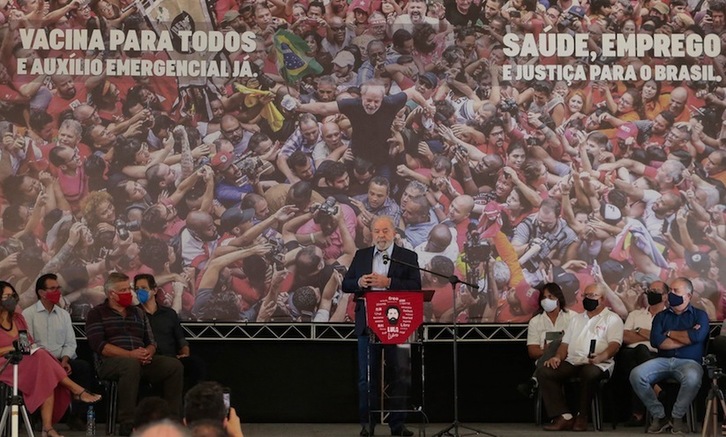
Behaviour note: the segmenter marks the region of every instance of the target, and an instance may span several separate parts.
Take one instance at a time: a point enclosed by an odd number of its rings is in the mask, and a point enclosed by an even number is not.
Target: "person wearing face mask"
[[[545,408],[549,416],[554,417],[553,422],[543,427],[547,431],[561,431],[565,430],[586,431],[588,424],[588,411],[598,383],[613,371],[614,363],[613,358],[621,345],[623,337],[623,320],[607,307],[604,285],[600,284],[591,284],[585,288],[583,301],[584,313],[573,316],[570,323],[554,356],[545,361],[542,367],[535,372],[541,390]],[[578,415],[574,417],[567,405],[563,390],[563,383],[573,377],[580,377],[579,390]]]
[[[527,334],[527,349],[529,357],[534,360],[537,368],[543,367],[545,361],[552,357],[558,349],[564,332],[568,329],[573,312],[566,309],[565,296],[560,286],[555,282],[543,284],[539,298],[540,308],[535,315],[529,320]],[[528,397],[533,397],[534,391],[538,385],[535,375],[526,382],[518,386],[518,391]]]
[[[133,419],[140,381],[143,379],[162,389],[163,395],[175,416],[180,414],[182,402],[183,374],[183,366],[178,359],[156,354],[157,346],[149,320],[142,309],[132,305],[133,295],[128,276],[118,272],[111,272],[103,285],[107,300],[94,308],[86,315],[86,330],[89,346],[99,360],[98,376],[102,379],[118,380],[118,417],[121,435],[130,435],[133,427]]]
[[[84,387],[92,387],[94,376],[91,366],[87,361],[79,359],[76,354],[77,344],[70,314],[64,309],[59,306],[62,294],[57,275],[49,273],[40,276],[36,282],[36,294],[39,302],[23,310],[23,315],[28,325],[28,332],[35,340],[37,344],[45,349],[59,361],[62,368],[73,381]],[[71,415],[67,420],[67,425],[73,430],[85,430],[84,420],[86,416],[86,408],[83,402],[74,402]]]
[[[359,436],[373,436],[375,423],[370,421],[371,417],[369,407],[375,409],[376,392],[380,382],[380,349],[369,346],[369,335],[367,327],[364,294],[381,290],[421,290],[421,276],[418,269],[401,264],[383,260],[385,254],[392,260],[399,260],[413,266],[418,265],[418,257],[416,253],[407,249],[394,245],[395,229],[392,219],[388,216],[379,216],[371,223],[371,231],[376,246],[360,249],[356,252],[343,281],[342,290],[347,293],[355,293],[356,298],[355,317],[355,332],[358,338],[358,363],[359,417],[362,428]],[[400,393],[401,387],[405,388],[402,376],[410,371],[402,369],[401,354],[404,348],[388,344],[384,349],[387,363],[392,366],[392,393]],[[394,412],[389,415],[389,425],[393,436],[413,436],[414,432],[405,427],[405,413]]]
[[[31,412],[39,409],[42,422],[42,437],[62,437],[53,427],[62,417],[70,404],[71,398],[86,403],[94,403],[100,400],[102,396],[91,393],[70,379],[65,370],[53,356],[45,348],[38,348],[32,335],[28,333],[29,349],[34,352],[29,355],[24,355],[18,366],[18,377],[17,384],[18,392],[22,393],[27,410]],[[0,301],[0,357],[0,367],[6,363],[6,354],[17,349],[21,331],[28,331],[29,327],[23,316],[16,312],[19,297],[14,287],[5,281],[0,281],[0,292],[2,297]],[[10,386],[14,383],[13,368],[9,365],[0,376],[0,382]]]
[[[181,361],[184,367],[184,387],[189,388],[206,379],[206,367],[201,359],[196,356],[191,356],[189,344],[186,340],[177,313],[171,308],[159,305],[156,298],[158,288],[154,276],[149,274],[139,274],[134,277],[134,287],[138,301],[148,317],[157,345],[157,354],[175,358]],[[182,293],[177,293],[180,299]]]
[[[654,317],[666,308],[666,297],[669,292],[669,288],[665,282],[656,280],[647,286],[644,293],[647,303],[646,307],[633,310],[629,313],[624,325],[623,340],[624,347],[620,351],[617,357],[618,365],[615,370],[613,378],[615,385],[620,391],[621,395],[620,399],[630,399],[629,403],[623,402],[631,416],[625,426],[642,426],[644,422],[644,406],[630,389],[628,378],[633,368],[655,357],[658,350],[650,344],[651,325]]]
[[[644,404],[653,419],[648,429],[648,433],[660,433],[670,427],[675,434],[688,432],[684,418],[689,407],[699,390],[703,375],[702,360],[709,335],[709,321],[706,312],[692,306],[693,285],[689,279],[681,277],[672,281],[668,295],[668,308],[654,316],[650,333],[650,344],[658,350],[658,357],[648,361],[634,368],[630,375],[630,382],[636,394]],[[671,414],[671,421],[666,420],[664,407],[657,397],[652,385],[669,378],[675,378],[681,385]]]

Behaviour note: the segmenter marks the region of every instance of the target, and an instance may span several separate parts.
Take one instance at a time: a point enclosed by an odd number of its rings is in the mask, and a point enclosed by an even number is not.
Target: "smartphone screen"
[[[18,334],[19,338],[19,345],[20,351],[24,354],[29,354],[30,352],[30,343],[27,331],[23,330],[20,330]]]
[[[228,388],[224,388],[223,391],[223,401],[224,403],[227,416],[229,416],[230,406],[230,389]]]

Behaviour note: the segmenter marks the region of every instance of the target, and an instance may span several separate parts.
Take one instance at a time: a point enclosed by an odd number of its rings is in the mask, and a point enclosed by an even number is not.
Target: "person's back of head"
[[[203,419],[208,419],[216,421],[221,424],[226,416],[226,408],[224,404],[222,387],[219,383],[211,381],[207,381],[198,384],[190,389],[185,396],[184,401],[184,420],[187,425]]]
[[[137,430],[152,423],[167,419],[174,419],[171,409],[167,401],[161,397],[155,396],[147,397],[140,401],[136,408],[133,421],[133,428]]]
[[[204,419],[193,422],[189,426],[189,430],[192,436],[193,437],[227,437],[228,435],[223,425],[214,420],[208,419]]]
[[[179,424],[170,420],[164,420],[162,421],[152,423],[134,432],[131,436],[138,437],[190,437],[190,432]]]

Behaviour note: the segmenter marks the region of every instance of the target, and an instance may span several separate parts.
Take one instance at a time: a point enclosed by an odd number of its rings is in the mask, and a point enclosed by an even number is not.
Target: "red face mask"
[[[45,295],[45,298],[52,303],[56,305],[59,303],[61,296],[61,291],[47,291]]]
[[[125,292],[127,293],[117,293],[118,303],[121,306],[125,308],[131,305],[132,303],[133,298],[133,294],[129,292]]]

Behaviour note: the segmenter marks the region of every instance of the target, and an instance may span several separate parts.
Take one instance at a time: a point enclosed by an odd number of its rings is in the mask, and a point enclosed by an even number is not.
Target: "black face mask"
[[[591,311],[595,310],[598,306],[599,304],[599,300],[585,297],[583,300],[583,308],[587,311]]]
[[[648,305],[656,305],[662,302],[663,301],[662,296],[662,294],[655,292],[648,292],[646,293]]]
[[[13,297],[6,299],[1,302],[2,307],[9,313],[12,315],[14,313],[18,303],[17,299]]]

